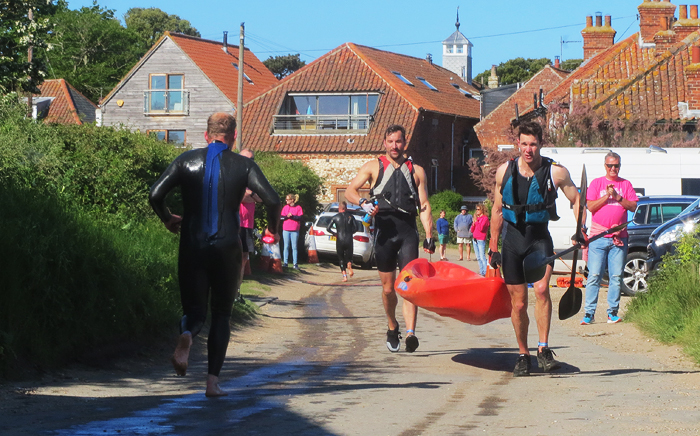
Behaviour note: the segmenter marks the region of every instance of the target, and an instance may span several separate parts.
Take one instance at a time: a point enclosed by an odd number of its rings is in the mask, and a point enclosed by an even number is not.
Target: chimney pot
[[[592,27],[593,25],[593,20],[592,16],[587,16],[586,19],[586,27]]]
[[[602,15],[600,12],[596,12],[596,22],[595,26],[598,27],[602,27]]]
[[[690,8],[690,18],[695,20],[698,19],[698,5],[691,5]]]
[[[688,18],[688,10],[687,5],[680,5],[679,8],[679,19],[681,19],[683,20]]]
[[[555,62],[554,64],[555,68],[560,68],[560,60],[559,56],[555,56]]]
[[[611,22],[611,17],[610,15],[606,15],[605,18],[605,26],[610,27],[612,27]]]
[[[691,60],[693,64],[697,64],[700,63],[700,46],[693,46],[692,49],[692,55]]]

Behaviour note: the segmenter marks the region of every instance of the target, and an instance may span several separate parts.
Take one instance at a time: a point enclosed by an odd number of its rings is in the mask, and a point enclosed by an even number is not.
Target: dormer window
[[[285,98],[278,115],[274,116],[274,134],[363,134],[367,132],[376,110],[379,99],[379,93],[289,93]]]

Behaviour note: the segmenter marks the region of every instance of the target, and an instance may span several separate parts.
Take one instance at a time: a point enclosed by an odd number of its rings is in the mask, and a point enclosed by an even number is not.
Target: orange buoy
[[[499,277],[484,277],[464,267],[448,262],[439,262],[431,263],[426,259],[420,258],[410,262],[400,273],[395,283],[395,289],[402,297],[419,307],[436,313],[442,316],[451,317],[469,324],[480,325],[511,316],[511,299],[503,279]]]

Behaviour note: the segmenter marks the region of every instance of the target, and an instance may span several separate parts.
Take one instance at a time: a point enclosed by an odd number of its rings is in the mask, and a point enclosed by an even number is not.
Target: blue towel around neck
[[[202,197],[203,201],[203,229],[209,239],[218,232],[218,220],[219,216],[218,203],[218,185],[220,169],[220,156],[225,150],[229,148],[225,143],[219,142],[215,142],[208,145],[203,183],[203,193]]]

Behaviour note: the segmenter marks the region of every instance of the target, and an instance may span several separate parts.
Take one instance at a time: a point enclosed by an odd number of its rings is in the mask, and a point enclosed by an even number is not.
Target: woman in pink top
[[[297,259],[298,255],[297,245],[298,241],[300,227],[300,223],[303,213],[302,207],[296,204],[297,196],[289,193],[286,197],[286,203],[281,212],[281,219],[283,222],[283,238],[284,244],[283,263],[283,267],[287,267],[289,251],[291,249],[295,269],[299,270]]]
[[[476,254],[480,272],[483,277],[486,274],[487,262],[485,250],[485,240],[489,225],[489,221],[484,212],[484,206],[480,204],[477,205],[473,223],[470,229],[473,235],[474,250]]]

